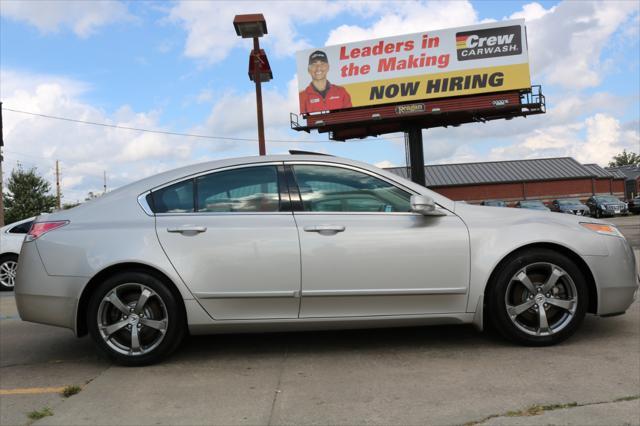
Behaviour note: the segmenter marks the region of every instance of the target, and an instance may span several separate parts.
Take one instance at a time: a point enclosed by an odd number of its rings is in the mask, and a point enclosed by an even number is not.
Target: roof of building
[[[584,164],[583,166],[597,177],[602,178],[621,177],[625,177],[623,176],[617,176],[613,173],[609,171],[606,170],[600,166],[594,163],[595,164]]]
[[[640,165],[626,165],[628,166],[611,167],[607,167],[606,170],[615,175],[613,176],[629,179],[637,179],[640,175]]]
[[[425,165],[425,178],[427,186],[452,186],[461,185],[541,181],[599,177],[612,177],[598,166],[599,171],[581,164],[571,157],[487,162],[438,165]],[[408,167],[395,167],[386,169],[403,177],[408,177]]]

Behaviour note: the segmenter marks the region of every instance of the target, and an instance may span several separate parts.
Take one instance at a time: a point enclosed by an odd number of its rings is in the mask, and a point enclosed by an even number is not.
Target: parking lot
[[[609,425],[640,424],[640,305],[637,300],[625,315],[611,318],[587,317],[580,331],[563,345],[544,348],[517,347],[490,333],[478,333],[472,326],[447,326],[376,330],[206,336],[190,338],[176,354],[161,364],[143,368],[124,368],[113,365],[97,354],[89,338],[76,339],[69,330],[22,322],[17,316],[12,293],[0,294],[0,424],[77,425],[132,424],[464,424],[578,424]],[[635,248],[636,256],[640,253],[640,216],[613,219]],[[65,387],[68,392],[79,391],[73,396],[63,397]]]

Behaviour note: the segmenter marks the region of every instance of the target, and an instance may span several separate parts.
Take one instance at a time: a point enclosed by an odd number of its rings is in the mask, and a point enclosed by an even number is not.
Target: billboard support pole
[[[425,176],[423,147],[422,128],[418,126],[413,126],[405,131],[405,139],[409,156],[410,175],[413,182],[421,185],[426,186]]]

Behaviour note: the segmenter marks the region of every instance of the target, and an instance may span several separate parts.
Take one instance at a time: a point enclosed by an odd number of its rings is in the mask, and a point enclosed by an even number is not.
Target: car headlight
[[[581,222],[580,225],[589,230],[600,234],[619,237],[624,238],[622,234],[615,226],[606,224],[592,223]]]

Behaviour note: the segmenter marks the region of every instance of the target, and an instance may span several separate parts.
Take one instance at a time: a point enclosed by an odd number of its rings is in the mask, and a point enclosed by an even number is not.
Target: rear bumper
[[[625,239],[616,237],[603,236],[603,242],[607,245],[609,256],[583,256],[593,273],[597,287],[598,299],[597,315],[603,316],[622,313],[632,304],[636,297],[640,284],[636,267],[636,260],[632,249]]]
[[[80,291],[87,282],[87,277],[51,276],[46,273],[34,242],[23,244],[16,277],[15,298],[20,318],[27,321],[68,328],[76,331],[76,312]]]

